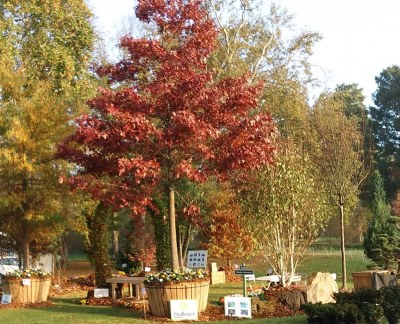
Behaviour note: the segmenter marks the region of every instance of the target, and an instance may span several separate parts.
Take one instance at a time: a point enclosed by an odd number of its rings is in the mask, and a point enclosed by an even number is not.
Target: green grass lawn
[[[144,323],[155,323],[143,320],[141,312],[132,311],[118,307],[100,307],[80,305],[79,300],[86,297],[85,291],[80,294],[68,295],[51,299],[55,306],[43,307],[11,309],[0,309],[0,323],[55,323],[60,324],[69,323],[73,324],[86,323],[131,323],[135,324]],[[317,271],[326,272],[334,272],[338,273],[339,280],[338,284],[340,284],[341,265],[340,258],[340,253],[336,251],[321,251],[309,254],[303,264],[299,266],[298,272],[308,276]],[[363,257],[361,249],[347,252],[348,284],[352,288],[352,272],[365,270],[369,261]],[[210,286],[209,301],[216,301],[223,296],[236,293],[242,293],[242,283],[227,283],[223,284]],[[306,316],[295,316],[297,317],[268,319],[240,320],[226,320],[213,323],[230,323],[235,324],[242,323],[258,323],[277,324],[306,323]],[[245,263],[249,269],[254,269],[257,275],[264,275],[268,266],[255,258]]]
[[[340,288],[342,281],[342,274],[340,250],[328,250],[310,251],[305,257],[302,263],[297,267],[296,272],[302,275],[302,279],[305,280],[317,272],[328,272],[337,274],[337,281]],[[371,261],[365,257],[361,249],[350,249],[346,251],[347,267],[347,281],[349,289],[353,287],[352,276],[352,272],[367,271],[367,265],[371,264]],[[252,259],[245,261],[247,268],[255,271],[256,276],[261,276],[266,275],[266,272],[269,267],[267,263],[260,262],[260,258],[252,258]]]
[[[130,323],[134,324],[145,323],[158,323],[153,321],[144,320],[142,312],[128,310],[118,307],[92,306],[80,305],[79,300],[83,298],[85,294],[79,295],[74,294],[51,299],[55,306],[42,308],[0,309],[0,323],[15,324],[23,323],[36,324],[52,323],[63,324],[96,323]],[[212,323],[266,323],[270,324],[285,323],[306,323],[305,315],[293,317],[270,319],[238,320],[229,320],[214,322]],[[219,287],[217,290],[221,291]]]
[[[117,307],[107,307],[103,306],[99,307],[93,306],[80,305],[79,300],[86,296],[82,295],[69,295],[58,298],[51,299],[55,306],[40,308],[6,309],[0,310],[0,323],[7,323],[54,323],[61,324],[72,323],[76,324],[81,323],[143,323],[144,321],[141,317],[141,313]],[[155,322],[145,321],[148,323],[153,323]]]

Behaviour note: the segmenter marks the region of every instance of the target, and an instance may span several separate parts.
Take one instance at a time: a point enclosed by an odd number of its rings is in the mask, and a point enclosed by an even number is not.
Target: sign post
[[[243,296],[246,297],[247,297],[247,285],[245,275],[254,275],[254,271],[252,270],[246,269],[245,265],[243,264],[244,265],[240,266],[239,270],[235,270],[235,275],[242,275],[243,279]]]

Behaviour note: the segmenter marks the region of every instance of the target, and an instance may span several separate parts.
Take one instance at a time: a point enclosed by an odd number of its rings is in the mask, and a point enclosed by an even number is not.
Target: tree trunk
[[[29,243],[29,236],[28,221],[24,219],[23,224],[23,235],[22,242],[23,264],[23,268],[24,270],[29,268],[29,258],[30,254]]]
[[[66,233],[65,231],[61,236],[60,239],[60,246],[61,244],[60,251],[60,269],[63,273],[65,272],[68,261],[68,249]]]
[[[87,217],[88,233],[89,242],[88,243],[88,253],[89,259],[95,271],[95,283],[98,288],[107,287],[106,279],[111,276],[111,269],[109,253],[109,248],[110,238],[108,228],[108,223],[111,217],[110,209],[101,201],[96,208],[92,217]]]
[[[170,229],[171,251],[171,265],[173,270],[178,270],[179,268],[178,248],[177,245],[176,224],[175,202],[175,198],[174,189],[173,187],[170,187],[169,192],[169,207]]]
[[[340,211],[340,221],[341,241],[341,252],[342,270],[342,274],[343,280],[342,289],[345,290],[347,289],[347,271],[346,262],[345,247],[345,243],[344,222],[344,205],[341,196],[339,205]]]
[[[178,245],[178,253],[179,267],[182,268],[183,268],[184,261],[183,258],[183,246],[185,239],[185,233],[183,233],[183,229],[182,231],[180,227],[178,231],[179,238],[177,243]]]
[[[186,261],[187,255],[191,234],[191,225],[188,225],[186,233],[186,239],[184,243],[183,252],[183,264],[185,264],[187,260]]]
[[[179,239],[178,243],[179,263],[180,268],[182,268],[185,266],[186,262],[187,253],[189,245],[191,233],[191,225],[187,225],[183,230],[183,226],[179,228]]]
[[[29,268],[29,258],[30,254],[29,243],[29,222],[26,216],[27,211],[28,207],[27,199],[28,181],[26,177],[22,180],[22,188],[24,195],[24,200],[22,204],[22,212],[21,216],[22,220],[22,254],[23,268],[24,270]]]
[[[118,258],[119,248],[119,231],[117,230],[115,230],[111,233],[113,233],[113,251],[113,255],[115,260],[119,259]]]

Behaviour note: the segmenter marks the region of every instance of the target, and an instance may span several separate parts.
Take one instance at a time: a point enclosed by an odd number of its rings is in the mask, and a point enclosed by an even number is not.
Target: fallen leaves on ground
[[[50,301],[45,301],[47,302],[35,303],[25,304],[12,302],[11,304],[0,304],[0,310],[3,309],[25,308],[36,308],[51,307],[55,304]]]

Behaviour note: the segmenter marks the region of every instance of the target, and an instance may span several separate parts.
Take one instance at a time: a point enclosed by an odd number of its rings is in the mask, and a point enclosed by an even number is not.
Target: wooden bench
[[[139,297],[140,290],[139,286],[141,285],[139,284],[143,284],[145,277],[117,277],[113,278],[107,278],[106,281],[107,283],[111,283],[112,299],[114,302],[116,299],[116,291],[115,293],[116,284],[123,284],[127,283],[129,288],[129,296],[132,297],[132,283],[133,285],[134,283],[135,287],[136,296]]]

